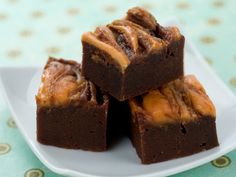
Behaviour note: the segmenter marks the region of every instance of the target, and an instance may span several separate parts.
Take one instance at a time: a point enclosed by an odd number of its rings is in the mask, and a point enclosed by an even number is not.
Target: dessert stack
[[[176,27],[162,27],[151,14],[142,8],[134,7],[128,11],[125,18],[113,22],[103,27],[97,27],[94,32],[87,32],[82,35],[83,53],[82,66],[75,61],[69,60],[57,59],[50,57],[43,71],[40,88],[36,97],[37,107],[37,139],[40,143],[60,147],[96,151],[104,151],[108,149],[111,137],[115,137],[117,131],[125,130],[130,138],[135,149],[143,164],[149,164],[189,155],[218,146],[215,121],[216,117],[216,111],[214,105],[201,84],[194,75],[184,75],[183,66],[184,37]]]

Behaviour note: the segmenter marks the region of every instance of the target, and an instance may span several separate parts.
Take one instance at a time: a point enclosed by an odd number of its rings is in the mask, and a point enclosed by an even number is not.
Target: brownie
[[[107,149],[107,122],[108,116],[109,98],[105,95],[92,83],[84,79],[81,75],[81,68],[79,64],[74,61],[68,60],[49,58],[49,59],[44,69],[40,88],[36,97],[37,107],[37,141],[43,144],[56,146],[60,147],[96,151],[103,151]]]
[[[130,129],[130,120],[129,122],[130,114],[130,110],[128,101],[125,101],[121,102],[112,97],[109,97],[109,105],[108,117],[111,119],[108,119],[108,129],[109,145],[111,145],[111,148],[115,146],[114,145],[122,139],[125,138],[127,138],[127,135],[129,135]]]
[[[106,26],[96,28],[95,32],[87,32],[82,35],[83,55],[82,68],[82,72],[85,77],[100,87],[118,100],[122,101],[144,93],[157,88],[183,75],[183,58],[184,38],[179,31],[177,27],[163,27],[157,23],[156,19],[147,11],[138,7],[129,9],[125,18],[120,20],[116,20]]]
[[[214,105],[206,93],[203,87],[196,78],[194,75],[189,75],[171,82],[157,89],[138,97],[129,100],[132,117],[131,115],[131,138],[133,145],[136,149],[137,153],[141,159],[142,163],[147,164],[168,160],[189,155],[218,146],[215,122],[216,118],[216,113]]]

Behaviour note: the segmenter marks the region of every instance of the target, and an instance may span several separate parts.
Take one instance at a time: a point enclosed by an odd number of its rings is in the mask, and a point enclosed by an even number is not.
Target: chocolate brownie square
[[[107,149],[107,125],[109,100],[108,96],[104,95],[96,86],[89,81],[85,80],[81,75],[81,71],[80,64],[76,63],[75,61],[49,58],[43,72],[40,88],[36,97],[37,107],[37,140],[43,144],[56,146],[60,147],[96,151],[103,151]]]
[[[114,21],[106,26],[102,27],[97,27],[94,32],[87,32],[82,35],[83,55],[82,68],[82,72],[85,77],[100,87],[118,100],[122,101],[144,93],[157,88],[183,75],[183,57],[184,39],[177,27],[163,27],[159,25],[154,17],[144,9],[137,7],[131,9],[127,12],[127,16],[123,19]]]
[[[167,84],[158,89],[149,92],[141,96],[131,99],[129,102],[131,110],[131,139],[138,154],[141,159],[142,163],[147,164],[168,160],[189,155],[218,146],[215,122],[216,118],[216,113],[214,105],[206,93],[203,87],[196,78],[194,75],[189,75],[179,79],[178,79]]]

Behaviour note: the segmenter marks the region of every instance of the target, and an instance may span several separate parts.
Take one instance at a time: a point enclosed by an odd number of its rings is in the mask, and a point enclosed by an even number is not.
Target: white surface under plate
[[[115,146],[106,152],[98,153],[79,150],[68,150],[39,144],[36,140],[36,114],[35,95],[40,81],[40,77],[42,70],[39,68],[0,68],[1,82],[1,89],[18,126],[21,132],[32,150],[36,155],[48,168],[57,173],[68,176],[92,177],[97,176],[109,177],[116,176],[156,177],[161,176],[166,176],[190,169],[210,161],[236,148],[236,128],[235,130],[236,121],[235,117],[236,113],[236,97],[212,71],[192,44],[186,39],[185,52],[185,72],[195,74],[204,86],[207,92],[217,108],[217,129],[220,146],[211,150],[203,152],[187,157],[149,165],[142,165],[133,147],[128,139],[123,139]],[[177,25],[176,20],[170,20],[165,23],[167,25]]]

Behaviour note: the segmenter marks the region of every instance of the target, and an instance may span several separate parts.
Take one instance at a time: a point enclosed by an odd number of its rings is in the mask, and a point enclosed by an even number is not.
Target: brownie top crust
[[[87,32],[82,35],[82,42],[88,43],[94,46],[103,52],[109,55],[109,56],[117,66],[118,65],[122,72],[124,71],[137,55],[146,55],[152,52],[154,53],[159,51],[168,45],[171,41],[180,39],[181,35],[177,27],[163,27],[159,25],[154,17],[150,13],[143,9],[139,7],[135,7],[127,11],[127,16],[123,19],[113,21],[112,23],[102,27],[97,27],[94,32]]]
[[[41,79],[41,83],[36,99],[37,105],[42,107],[63,106],[70,104],[77,104],[90,101],[89,102],[97,104],[96,90],[95,86],[90,82],[85,80],[81,75],[81,69],[80,65],[76,62],[71,60],[56,59],[50,57],[48,60],[43,72]]]
[[[138,112],[144,113],[149,121],[153,122],[157,124],[173,123],[178,122],[188,122],[203,117],[209,117],[216,118],[216,111],[214,106],[212,102],[206,93],[203,87],[200,83],[196,78],[196,77],[192,75],[188,75],[180,79],[175,80],[156,90],[151,91],[148,93],[136,98],[129,101],[131,108],[132,113],[134,114]]]

